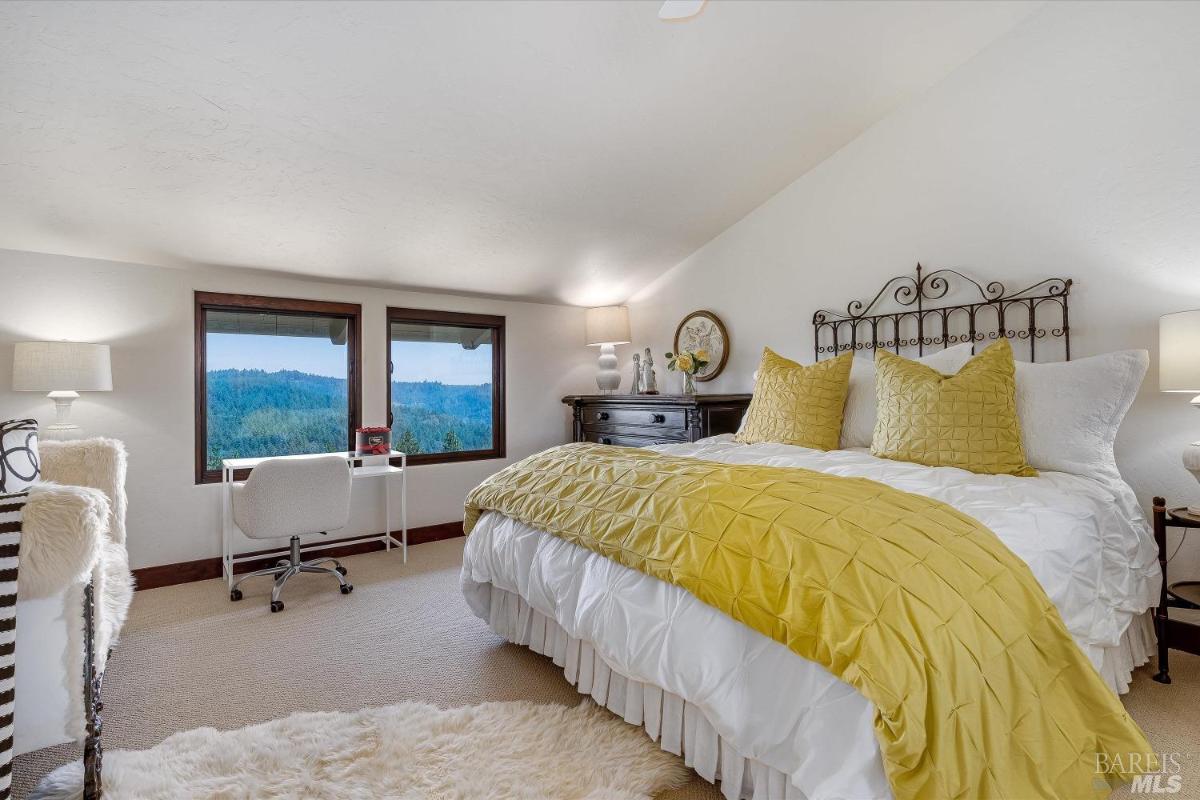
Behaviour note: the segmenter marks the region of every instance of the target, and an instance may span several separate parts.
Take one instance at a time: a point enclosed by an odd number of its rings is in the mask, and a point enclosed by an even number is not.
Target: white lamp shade
[[[659,18],[668,21],[675,21],[684,20],[699,14],[703,9],[708,0],[665,0],[659,11]]]
[[[588,346],[611,344],[628,344],[631,340],[628,310],[625,306],[609,306],[588,309],[586,313],[586,342]]]
[[[1191,310],[1164,315],[1160,319],[1159,368],[1160,390],[1166,392],[1187,392],[1200,395],[1200,310]]]
[[[13,368],[13,389],[17,391],[112,391],[110,349],[108,345],[60,341],[56,342],[24,342],[15,344]]]

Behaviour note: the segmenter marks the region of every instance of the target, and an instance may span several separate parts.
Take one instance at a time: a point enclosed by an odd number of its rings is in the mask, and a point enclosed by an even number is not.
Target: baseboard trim
[[[222,564],[220,556],[192,561],[133,569],[137,590],[151,589],[222,577]],[[408,529],[408,545],[416,545],[463,536],[463,521],[455,521]],[[377,540],[361,541],[362,535],[329,542],[333,544],[343,540],[346,544],[320,550],[320,554],[332,557],[342,557],[384,549],[384,543]],[[244,572],[267,567],[274,561],[275,557],[238,563],[235,567],[235,572]],[[251,555],[272,552],[272,550],[261,550],[238,555]]]

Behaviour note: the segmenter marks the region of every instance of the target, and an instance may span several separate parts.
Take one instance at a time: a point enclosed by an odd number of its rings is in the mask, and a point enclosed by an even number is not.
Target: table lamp
[[[78,391],[112,391],[109,345],[61,341],[53,342],[39,341],[17,343],[14,351],[13,374],[13,390],[18,391],[46,391],[56,406],[56,421],[43,430],[61,433],[77,431],[80,427],[70,422],[71,403],[79,397]]]
[[[1160,319],[1159,366],[1160,390],[1164,392],[1182,392],[1194,395],[1190,403],[1200,411],[1200,309],[1163,315]],[[1183,450],[1183,465],[1200,481],[1200,442],[1193,442]],[[1200,515],[1200,505],[1188,505],[1189,513]]]
[[[615,344],[627,344],[631,341],[628,309],[623,306],[589,308],[586,313],[586,342],[588,346],[600,346],[600,351],[596,381],[600,390],[609,393],[613,392],[620,386],[620,374],[617,368]]]

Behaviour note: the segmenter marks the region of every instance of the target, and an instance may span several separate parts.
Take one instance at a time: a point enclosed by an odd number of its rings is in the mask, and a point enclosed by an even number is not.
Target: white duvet
[[[874,707],[863,697],[822,667],[695,599],[690,593],[494,512],[482,518],[467,541],[462,575],[463,593],[476,615],[488,620],[492,586],[514,593],[577,638],[588,641],[610,666],[625,676],[669,690],[700,708],[713,726],[743,754],[782,772],[811,800],[891,797],[873,730]],[[956,468],[934,468],[874,458],[862,450],[819,451],[778,444],[741,445],[725,434],[698,442],[655,447],[661,452],[725,462],[801,467],[839,475],[863,477],[945,502],[982,522],[1030,566],[1087,657],[1099,668],[1106,648],[1116,647],[1133,619],[1156,603],[1161,578],[1154,541],[1130,488],[1122,482],[1104,483],[1061,473],[1044,473],[1038,478],[976,475]]]

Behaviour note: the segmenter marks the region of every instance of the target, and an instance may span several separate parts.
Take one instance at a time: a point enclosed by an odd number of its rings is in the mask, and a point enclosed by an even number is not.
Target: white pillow
[[[38,422],[33,419],[0,421],[0,494],[23,492],[40,478],[40,462],[38,448]]]
[[[1022,428],[1023,445],[1028,464],[1040,470],[1059,471],[1089,477],[1101,477],[1121,480],[1113,449],[1117,432],[1139,389],[1149,365],[1149,353],[1144,350],[1127,350],[1066,362],[1036,363],[1016,362],[1016,402]]]
[[[871,447],[877,414],[876,381],[875,363],[873,357],[854,358],[849,383],[849,391],[844,409],[840,448]],[[916,359],[920,363],[925,364],[944,374],[955,374],[972,356],[972,344],[968,341]]]

